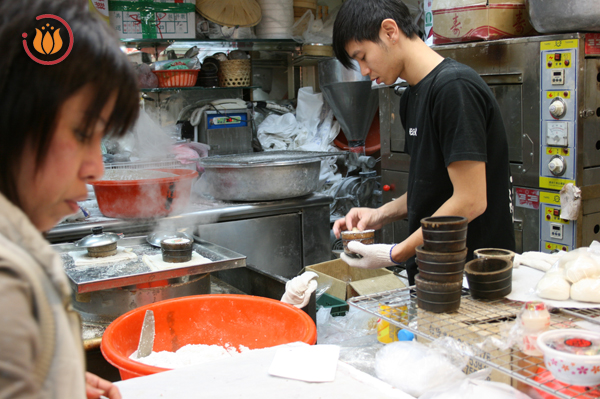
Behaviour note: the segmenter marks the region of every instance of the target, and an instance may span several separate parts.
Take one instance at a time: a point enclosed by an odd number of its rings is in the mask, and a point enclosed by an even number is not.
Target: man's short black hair
[[[386,19],[393,19],[405,35],[409,38],[413,38],[418,37],[419,30],[413,19],[407,6],[401,0],[347,0],[340,9],[335,20],[333,32],[333,48],[336,56],[342,64],[347,68],[352,68],[351,58],[345,49],[346,44],[351,41],[355,41],[359,42],[367,40],[377,43],[381,42],[379,36],[382,21]]]

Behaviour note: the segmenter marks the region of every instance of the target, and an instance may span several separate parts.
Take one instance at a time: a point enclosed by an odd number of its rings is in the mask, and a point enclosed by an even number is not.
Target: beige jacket
[[[0,194],[0,398],[85,398],[84,356],[79,318],[70,305],[71,291],[59,256],[36,229],[23,212]]]

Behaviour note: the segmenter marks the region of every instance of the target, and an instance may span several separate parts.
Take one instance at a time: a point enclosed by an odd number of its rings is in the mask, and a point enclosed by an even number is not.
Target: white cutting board
[[[268,372],[278,347],[264,349],[245,352],[235,357],[219,359],[211,362],[118,382],[116,384],[119,388],[124,399],[187,399],[200,398],[281,399],[306,398],[337,399],[391,398],[404,399],[415,399],[411,396],[378,379],[360,371],[338,360],[335,381],[329,382],[313,383],[271,376]]]

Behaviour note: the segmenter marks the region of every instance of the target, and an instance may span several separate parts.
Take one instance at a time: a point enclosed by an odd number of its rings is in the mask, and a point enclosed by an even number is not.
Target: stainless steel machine
[[[510,164],[513,180],[514,225],[518,252],[567,250],[588,245],[594,240],[600,240],[600,35],[596,33],[570,33],[564,34],[437,46],[432,47],[442,56],[452,58],[475,69],[491,88],[500,106],[508,135]],[[404,133],[398,113],[399,98],[391,87],[380,90],[380,103],[383,199],[385,203],[406,191],[409,157],[404,151]],[[572,183],[582,190],[582,205],[576,222],[560,219],[560,190],[566,183]],[[384,235],[385,242],[398,242],[408,235],[407,221],[400,221],[386,228]]]
[[[368,76],[361,76],[357,63],[355,70],[346,69],[336,58],[323,60],[319,62],[319,83],[326,102],[330,106],[348,141],[349,149],[349,155],[346,161],[349,174],[338,183],[331,208],[332,220],[341,217],[353,207],[378,207],[381,202],[381,185],[375,169],[377,159],[365,155],[365,141],[378,106],[378,92],[372,89],[372,85]]]

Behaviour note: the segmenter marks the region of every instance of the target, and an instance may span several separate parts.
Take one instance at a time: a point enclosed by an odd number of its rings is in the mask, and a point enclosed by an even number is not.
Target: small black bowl
[[[467,276],[468,281],[479,282],[484,282],[504,280],[505,279],[512,276],[512,262],[501,258],[477,258],[466,263],[465,268],[465,273]]]
[[[422,228],[423,239],[431,241],[449,241],[466,240],[467,236],[468,229],[466,228],[459,230],[430,230]]]
[[[450,262],[454,262],[466,259],[467,253],[467,248],[457,252],[441,252],[427,251],[423,245],[416,247],[416,256],[418,260],[422,260],[427,261],[443,263]]]
[[[419,269],[428,272],[442,273],[459,272],[463,272],[465,264],[465,259],[460,260],[455,262],[436,262],[428,261],[420,259],[416,259]]]
[[[435,313],[450,313],[454,312],[460,308],[460,299],[456,301],[452,302],[440,303],[432,302],[417,298],[417,305],[420,309],[428,311]]]
[[[455,282],[451,282],[445,281],[441,282],[429,280],[424,279],[420,273],[415,276],[415,284],[417,289],[430,292],[451,292],[460,291],[462,288],[462,280]]]
[[[424,242],[423,246],[425,250],[433,252],[459,252],[463,251],[466,247],[466,239],[457,240],[453,241],[433,241],[425,239],[424,238]]]
[[[464,217],[460,216],[433,216],[424,218],[420,221],[422,229],[436,231],[462,230],[467,228],[468,224],[468,219]]]
[[[424,291],[417,288],[416,292],[417,294],[417,298],[430,302],[442,303],[446,303],[459,301],[462,294],[462,290],[458,290],[450,292],[436,292]]]
[[[472,297],[476,299],[480,299],[497,300],[503,298],[512,292],[512,282],[510,284],[503,288],[496,290],[487,291],[469,290]]]
[[[419,267],[418,270],[422,280],[443,283],[463,282],[464,272],[463,270],[454,272],[440,273],[425,271]]]

